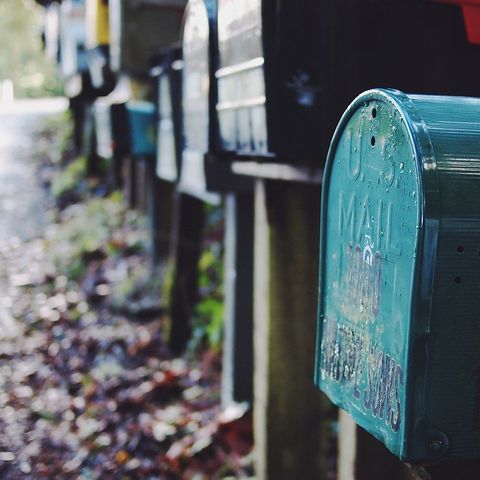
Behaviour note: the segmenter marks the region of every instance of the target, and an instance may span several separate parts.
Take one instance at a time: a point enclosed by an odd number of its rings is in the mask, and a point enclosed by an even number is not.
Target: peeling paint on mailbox
[[[323,194],[317,356],[315,376],[316,384],[339,406],[349,412],[357,423],[378,438],[396,455],[411,462],[433,461],[441,457],[476,458],[480,456],[480,435],[474,424],[479,394],[473,377],[480,362],[480,328],[476,319],[480,311],[479,299],[464,305],[468,286],[462,285],[462,278],[474,270],[473,261],[480,272],[480,208],[472,216],[471,207],[454,209],[461,188],[471,188],[473,193],[464,192],[465,200],[472,198],[477,206],[480,201],[480,101],[468,98],[407,96],[398,91],[376,90],[367,92],[356,99],[344,114],[332,141],[325,171]],[[456,320],[446,313],[455,304],[462,307],[456,312],[469,327],[462,333],[452,334]],[[467,356],[472,363],[465,361],[463,347],[472,349]],[[463,397],[453,398],[452,388]],[[467,256],[466,243],[474,248]],[[454,222],[457,229],[448,226],[447,221]],[[454,159],[463,161],[461,170]]]

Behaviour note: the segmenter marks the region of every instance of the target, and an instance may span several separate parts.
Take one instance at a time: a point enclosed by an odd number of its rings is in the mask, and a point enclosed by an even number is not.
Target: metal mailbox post
[[[442,459],[480,459],[480,415],[479,392],[480,339],[478,280],[480,255],[480,98],[405,95],[394,90],[373,90],[360,95],[344,113],[332,141],[325,172],[322,205],[318,337],[315,383],[338,405],[349,412],[356,422],[380,440],[399,458],[412,463],[433,463]]]

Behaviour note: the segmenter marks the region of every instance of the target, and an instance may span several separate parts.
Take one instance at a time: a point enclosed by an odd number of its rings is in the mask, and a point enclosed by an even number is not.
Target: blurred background
[[[336,407],[314,385],[317,311],[321,184],[325,160],[335,127],[351,101],[364,90],[381,87],[426,94],[479,96],[480,38],[477,1],[322,0],[0,0],[0,478],[156,479],[389,480],[414,478],[414,473]]]

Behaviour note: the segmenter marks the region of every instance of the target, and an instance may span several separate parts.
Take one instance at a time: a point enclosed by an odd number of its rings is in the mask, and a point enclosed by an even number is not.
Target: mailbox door
[[[323,192],[319,305],[319,335],[316,382],[335,403],[349,412],[357,423],[378,438],[397,456],[404,457],[410,410],[409,400],[410,390],[409,364],[417,272],[422,230],[422,202],[423,192],[420,160],[407,123],[393,101],[381,95],[358,99],[342,118],[332,143],[327,162]]]
[[[266,125],[266,105],[264,70],[264,54],[262,42],[262,0],[219,0],[218,13],[219,69],[216,73],[218,88],[218,102],[217,107],[220,130],[219,140],[221,150],[249,154],[268,154],[268,147]]]
[[[214,27],[215,20],[203,0],[190,0],[187,7],[183,36],[183,55],[184,65],[183,69],[182,104],[184,127],[184,139],[185,143],[182,158],[182,168],[179,186],[180,190],[203,199],[211,203],[218,203],[220,199],[217,195],[207,192],[206,187],[204,156],[208,151],[211,131],[210,104],[211,99],[210,70],[211,63],[210,50],[211,32]]]
[[[186,0],[159,0],[154,2],[143,0],[110,0],[110,20],[111,66],[114,71],[123,71],[132,75],[145,76],[150,66],[150,59],[160,48],[179,41],[182,21]]]

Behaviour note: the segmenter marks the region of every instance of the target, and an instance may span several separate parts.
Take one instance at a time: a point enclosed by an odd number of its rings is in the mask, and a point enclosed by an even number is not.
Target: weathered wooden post
[[[257,475],[259,479],[326,478],[326,455],[325,432],[328,426],[324,420],[324,414],[328,406],[312,385],[311,377],[314,355],[314,342],[312,336],[315,322],[318,233],[319,220],[318,201],[320,190],[318,185],[287,184],[257,179],[255,195],[255,292],[254,301],[255,377],[255,439],[257,455]]]
[[[209,148],[211,132],[210,124],[211,94],[212,85],[210,81],[211,49],[210,42],[216,19],[215,3],[201,0],[191,0],[187,5],[183,35],[183,59],[182,104],[183,131],[184,143],[182,147],[181,166],[175,210],[175,227],[174,244],[175,252],[174,281],[170,300],[172,321],[170,339],[170,345],[174,352],[183,352],[190,338],[192,313],[198,296],[198,285],[197,280],[202,238],[205,224],[205,203],[219,205],[221,199],[219,195],[207,191],[205,174],[204,157]]]

